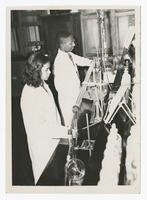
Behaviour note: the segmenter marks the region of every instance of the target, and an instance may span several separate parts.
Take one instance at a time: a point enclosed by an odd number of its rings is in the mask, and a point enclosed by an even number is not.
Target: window
[[[83,51],[85,56],[92,57],[97,55],[97,53],[100,54],[102,53],[102,42],[105,43],[104,48],[106,53],[110,54],[112,53],[111,46],[110,28],[109,13],[108,11],[102,11],[102,12],[99,10],[83,10],[82,13],[81,19],[82,29],[83,47]],[[100,15],[101,12],[103,15],[102,19]],[[102,31],[102,29],[101,24],[104,28]],[[103,21],[103,23],[101,23],[101,18]]]
[[[117,44],[118,42],[117,46],[118,48],[117,50],[119,54],[121,54],[123,50],[124,46],[124,44],[128,31],[129,27],[135,26],[135,13],[134,15],[135,11],[133,10],[121,10],[119,11],[120,10],[116,11],[116,24],[117,24],[116,28]]]

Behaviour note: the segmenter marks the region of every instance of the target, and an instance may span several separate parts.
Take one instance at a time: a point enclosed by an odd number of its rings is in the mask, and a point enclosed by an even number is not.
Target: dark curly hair
[[[36,53],[31,53],[31,55],[29,56],[25,66],[25,69],[23,75],[23,80],[24,84],[26,84],[34,87],[38,87],[42,84],[41,75],[41,69],[45,63],[50,62],[50,59],[48,55],[43,53],[44,52],[34,52]]]

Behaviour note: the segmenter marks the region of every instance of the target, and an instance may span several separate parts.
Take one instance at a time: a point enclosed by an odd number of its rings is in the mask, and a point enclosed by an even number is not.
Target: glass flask
[[[65,168],[65,172],[67,177],[68,183],[68,185],[82,185],[84,179],[85,171],[85,164],[79,159],[75,158],[70,160],[66,163]]]

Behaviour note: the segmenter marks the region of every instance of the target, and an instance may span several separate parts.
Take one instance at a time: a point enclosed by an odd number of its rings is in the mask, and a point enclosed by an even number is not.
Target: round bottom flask
[[[84,161],[82,161],[79,159],[71,159],[71,160],[67,162],[69,163],[66,163],[65,169],[66,167],[66,172],[68,183],[68,185],[82,185],[84,179],[85,171],[85,166],[83,162]]]

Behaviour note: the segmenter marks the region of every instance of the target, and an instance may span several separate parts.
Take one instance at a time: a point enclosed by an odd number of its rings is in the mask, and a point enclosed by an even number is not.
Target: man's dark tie
[[[80,79],[79,72],[76,64],[75,64],[71,54],[69,52],[68,55],[73,64],[73,65],[76,69],[76,72],[79,79]]]

